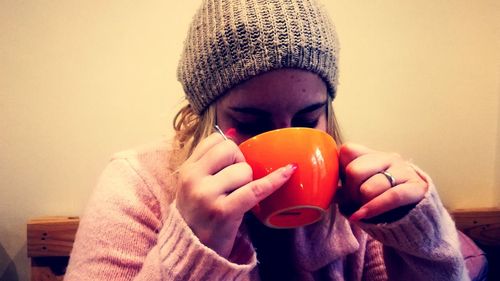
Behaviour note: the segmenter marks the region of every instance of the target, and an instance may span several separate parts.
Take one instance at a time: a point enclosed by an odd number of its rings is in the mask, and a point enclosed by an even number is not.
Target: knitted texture
[[[315,0],[204,0],[194,17],[184,44],[184,49],[179,62],[177,76],[183,87],[188,100],[196,113],[201,113],[206,107],[232,87],[261,73],[280,68],[295,68],[307,70],[316,73],[325,81],[329,94],[334,98],[338,81],[337,75],[338,45],[337,37],[334,27],[327,14],[326,9]]]
[[[168,169],[170,142],[161,141],[142,148],[117,154],[104,171],[81,220],[64,281],[100,280],[127,281],[151,281],[172,280],[185,281],[226,280],[240,280],[259,281],[257,255],[250,241],[244,226],[240,229],[233,252],[228,260],[220,256],[216,252],[202,244],[183,219],[175,206],[174,195],[176,189],[171,178],[172,169]],[[469,280],[459,248],[455,229],[453,223],[443,207],[430,179],[424,176],[429,183],[429,190],[424,199],[406,216],[395,223],[374,225],[370,224],[351,225],[347,219],[339,214],[334,216],[333,226],[329,220],[296,230],[290,245],[297,273],[297,280],[318,280],[379,281],[383,280],[444,281]]]

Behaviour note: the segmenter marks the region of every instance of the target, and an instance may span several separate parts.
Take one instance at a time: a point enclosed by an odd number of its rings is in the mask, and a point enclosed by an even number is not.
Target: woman
[[[313,225],[290,230],[272,230],[260,224],[247,212],[258,202],[279,188],[293,175],[295,166],[290,164],[258,180],[253,180],[251,171],[237,145],[252,136],[273,129],[298,126],[315,128],[329,132],[341,143],[332,105],[337,89],[338,44],[334,28],[324,9],[315,0],[263,1],[204,0],[192,22],[178,69],[178,77],[183,86],[189,103],[177,115],[174,121],[176,135],[173,142],[166,141],[116,155],[104,172],[79,228],[66,280],[468,280],[454,224],[442,205],[431,180],[427,175],[395,154],[375,151],[360,145],[344,144],[339,150],[342,185],[326,219]],[[212,130],[216,123],[231,139],[227,140]]]

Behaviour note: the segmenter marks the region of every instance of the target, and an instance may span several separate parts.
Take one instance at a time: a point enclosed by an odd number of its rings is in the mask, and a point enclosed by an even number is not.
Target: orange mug
[[[294,127],[274,130],[257,135],[241,143],[239,147],[253,171],[253,179],[255,180],[263,177],[275,170],[292,163],[296,164],[297,168],[289,180],[279,189],[256,205],[252,211],[259,220],[270,228],[294,228],[314,223],[322,219],[328,209],[337,188],[338,178],[338,156],[336,144],[332,136],[323,131],[315,129]]]

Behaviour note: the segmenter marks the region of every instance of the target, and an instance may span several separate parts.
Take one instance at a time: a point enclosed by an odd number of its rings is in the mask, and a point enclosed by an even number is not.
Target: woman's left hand
[[[425,194],[428,189],[428,185],[409,163],[396,154],[377,151],[375,151],[363,146],[355,144],[345,144],[340,148],[339,157],[342,186],[339,191],[338,202],[342,211],[350,216],[350,220],[357,221],[363,219],[369,219],[400,207],[410,205],[417,203],[423,199]],[[391,175],[395,181],[391,183]],[[389,175],[383,175],[385,171]]]

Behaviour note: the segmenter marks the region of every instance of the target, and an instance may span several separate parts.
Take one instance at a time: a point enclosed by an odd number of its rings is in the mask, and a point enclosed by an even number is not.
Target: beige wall
[[[113,152],[171,133],[170,120],[181,99],[181,88],[175,80],[175,68],[188,22],[199,1],[19,1],[0,1],[0,280],[27,280],[25,224],[30,217],[48,215],[80,215],[100,172]],[[362,5],[351,1],[327,1],[341,40],[341,72],[338,98],[335,105],[347,139],[380,149],[399,152],[431,174],[446,205],[451,208],[471,208],[500,206],[500,145],[498,140],[500,128],[499,36],[499,5],[497,0],[467,1],[386,1],[364,1]]]

